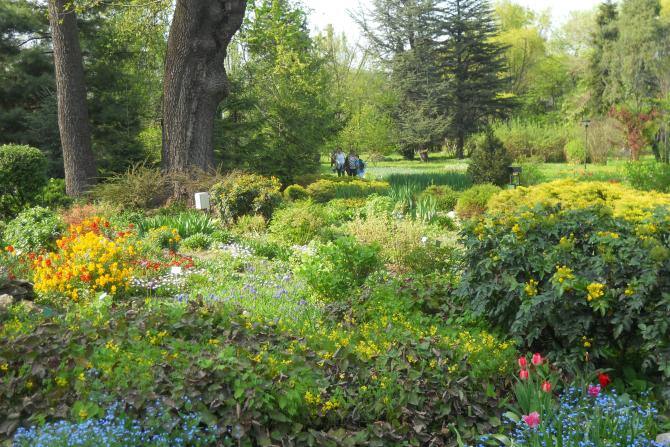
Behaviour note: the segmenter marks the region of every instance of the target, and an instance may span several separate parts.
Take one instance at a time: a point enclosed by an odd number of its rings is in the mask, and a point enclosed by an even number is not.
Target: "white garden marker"
[[[210,198],[209,193],[205,192],[195,193],[195,208],[199,210],[208,210],[210,207]]]

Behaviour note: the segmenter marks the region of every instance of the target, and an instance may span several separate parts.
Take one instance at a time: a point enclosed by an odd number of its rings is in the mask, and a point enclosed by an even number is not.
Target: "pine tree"
[[[443,83],[436,61],[437,57],[435,44],[437,7],[436,0],[374,0],[370,11],[362,11],[357,18],[358,22],[371,45],[371,49],[388,70],[390,82],[397,94],[397,99],[392,115],[396,125],[398,144],[402,155],[411,160],[417,150],[439,148],[445,133],[446,117],[440,113],[439,103]]]
[[[610,0],[608,0],[599,6],[598,13],[596,19],[597,28],[592,37],[593,52],[590,59],[589,70],[589,81],[591,93],[590,107],[594,113],[605,113],[610,108],[611,104],[605,97],[605,91],[608,85],[611,81],[610,61],[613,56],[613,46],[618,39],[619,35],[619,31],[617,22],[618,16],[617,5]]]
[[[458,158],[463,158],[466,138],[479,130],[493,117],[503,117],[513,105],[513,100],[500,94],[505,91],[507,80],[500,74],[504,72],[504,57],[505,47],[494,42],[493,37],[497,36],[497,28],[488,0],[447,0],[441,10],[440,25],[440,37],[438,41],[438,53],[442,76],[445,81],[445,93],[441,102],[441,107],[449,117],[447,136],[456,141]]]

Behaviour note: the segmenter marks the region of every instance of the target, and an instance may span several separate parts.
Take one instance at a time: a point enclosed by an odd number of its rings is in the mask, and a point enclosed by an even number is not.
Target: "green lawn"
[[[386,157],[383,161],[373,162],[368,162],[365,156],[363,158],[366,162],[368,167],[366,177],[372,179],[385,179],[392,175],[435,174],[454,172],[466,172],[469,160],[459,160],[440,154],[432,154],[428,163],[421,162],[418,158],[414,160],[406,160],[396,154]],[[582,180],[607,181],[625,181],[625,160],[611,160],[606,164],[588,164],[585,169],[583,165],[579,165],[564,163],[545,163],[540,165],[540,170],[546,181],[568,178],[574,178]],[[322,158],[321,172],[325,175],[332,174],[328,158]]]

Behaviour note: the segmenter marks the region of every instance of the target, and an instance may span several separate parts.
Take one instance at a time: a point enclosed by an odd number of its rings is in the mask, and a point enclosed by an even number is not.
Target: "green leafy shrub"
[[[197,233],[183,239],[181,243],[181,247],[185,249],[192,250],[206,250],[210,248],[214,241],[210,235],[201,233]]]
[[[359,214],[364,209],[366,202],[366,198],[354,198],[350,199],[334,199],[322,205],[326,215],[328,225],[337,225],[351,220]]]
[[[494,125],[494,133],[502,142],[510,156],[515,160],[519,160],[531,157],[537,157],[546,162],[565,162],[564,148],[571,134],[570,130],[561,125],[551,124],[535,123],[525,120],[518,119]]]
[[[450,211],[454,209],[458,200],[459,194],[448,186],[429,186],[422,194],[422,196],[435,198],[438,211]]]
[[[500,139],[496,138],[492,131],[489,131],[481,141],[476,146],[473,151],[467,172],[475,184],[481,184],[488,183],[500,186],[509,183],[509,177],[510,173],[509,168],[513,160],[508,154]]]
[[[244,243],[251,252],[256,256],[273,260],[277,260],[288,261],[293,254],[292,250],[284,244],[271,239],[266,236],[255,236],[257,237],[245,238]]]
[[[421,221],[406,219],[396,219],[389,215],[378,214],[356,219],[346,225],[346,233],[356,238],[360,243],[379,247],[380,255],[384,262],[393,265],[395,270],[419,273],[443,272],[453,265],[457,257],[457,251],[447,238],[434,227]]]
[[[232,233],[238,236],[255,236],[267,233],[267,221],[265,217],[261,215],[243,215],[237,219],[237,221],[230,229]]]
[[[338,180],[334,179],[320,180],[307,186],[307,191],[311,199],[318,203],[324,203],[337,198],[340,199],[363,198],[373,194],[383,194],[387,191],[389,187],[388,183],[380,181],[370,181],[358,179]]]
[[[48,182],[42,189],[37,199],[40,206],[51,208],[62,208],[70,206],[73,202],[73,199],[66,194],[66,187],[64,179],[59,179],[51,178]]]
[[[394,210],[396,203],[391,197],[387,196],[376,195],[372,195],[366,199],[363,210],[366,216],[390,215],[390,213]]]
[[[462,193],[457,201],[456,210],[461,217],[467,218],[484,213],[488,208],[488,204],[490,199],[501,191],[497,186],[488,184],[484,184],[480,185],[477,185]]]
[[[40,150],[29,146],[13,145],[1,145],[0,150],[0,217],[11,217],[27,204],[32,204],[47,183],[47,159]]]
[[[381,266],[378,247],[361,244],[351,237],[344,237],[325,244],[317,244],[314,252],[305,255],[296,270],[298,275],[321,300],[328,301],[338,301],[350,296],[355,295],[370,274],[377,270]]]
[[[319,205],[308,202],[300,202],[290,206],[280,209],[275,212],[268,228],[271,235],[276,239],[284,243],[291,245],[306,245],[313,239],[317,238],[320,231],[327,226],[327,216],[323,207]]]
[[[4,232],[4,239],[6,243],[23,252],[36,252],[47,249],[54,248],[54,243],[64,232],[65,226],[57,214],[47,208],[39,207],[35,207],[24,210],[14,219],[8,223]]]
[[[637,161],[626,164],[626,177],[629,183],[635,188],[647,191],[670,192],[670,164],[661,163],[654,161]]]
[[[565,149],[566,158],[569,163],[576,164],[583,164],[586,159],[586,152],[583,140],[577,139],[573,139],[566,144]]]
[[[524,341],[526,346],[540,352],[549,352],[575,366],[587,356],[599,366],[633,367],[670,378],[670,326],[666,323],[670,310],[670,247],[670,213],[666,207],[660,207],[642,219],[633,220],[612,216],[612,209],[602,206],[573,209],[538,206],[534,208],[520,208],[517,212],[466,224],[463,239],[467,266],[459,294],[471,300],[473,308],[503,330]]]
[[[149,229],[144,239],[148,246],[147,248],[155,250],[168,250],[174,252],[178,250],[180,243],[182,239],[177,229],[166,226],[161,226],[161,227]]]
[[[264,177],[259,175],[240,172],[233,172],[225,177],[223,181],[214,185],[210,191],[213,210],[226,221],[233,222],[242,216],[260,214],[268,220],[274,210],[281,202],[280,183],[278,179],[273,177]]]
[[[303,200],[308,198],[309,194],[303,186],[299,185],[289,185],[284,192],[284,196],[287,200],[294,201]]]

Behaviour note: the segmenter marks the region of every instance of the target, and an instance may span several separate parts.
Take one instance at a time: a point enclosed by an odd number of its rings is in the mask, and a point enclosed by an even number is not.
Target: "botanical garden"
[[[670,1],[610,0],[556,22],[551,14],[505,0],[370,0],[349,12],[361,38],[357,43],[333,28],[310,29],[310,14],[320,1],[258,0],[64,1],[6,0],[0,3],[0,445],[17,447],[358,446],[663,447],[670,440]]]

